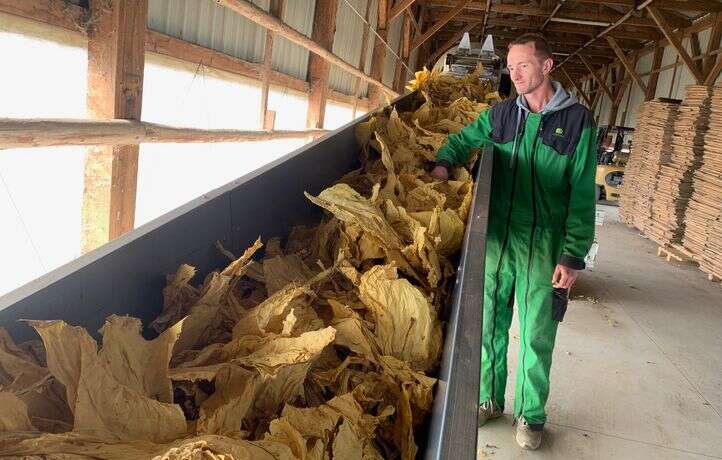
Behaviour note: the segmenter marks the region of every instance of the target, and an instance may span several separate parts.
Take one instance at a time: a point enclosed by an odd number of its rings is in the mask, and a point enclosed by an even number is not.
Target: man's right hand
[[[431,176],[437,179],[445,181],[448,180],[449,176],[447,168],[443,166],[437,164],[431,172]]]

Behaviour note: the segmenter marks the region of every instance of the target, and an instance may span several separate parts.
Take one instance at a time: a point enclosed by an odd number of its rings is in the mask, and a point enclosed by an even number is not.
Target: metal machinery
[[[84,326],[94,337],[108,315],[115,314],[136,316],[146,325],[162,310],[162,293],[166,274],[174,272],[182,262],[197,266],[200,279],[227,262],[214,245],[217,240],[234,253],[240,253],[260,235],[265,242],[269,237],[287,235],[293,225],[318,222],[323,211],[305,198],[303,192],[317,194],[348,172],[358,167],[359,150],[355,136],[356,125],[368,119],[368,115],[269,164],[164,215],[0,298],[0,324],[19,342],[38,337],[35,331],[19,319],[62,319],[71,324]],[[475,170],[476,184],[452,298],[444,309],[445,341],[432,414],[417,434],[421,454],[428,459],[476,459],[478,394],[484,270],[484,257],[493,154],[489,148],[482,153],[479,165]],[[393,103],[401,110],[410,110],[419,103],[416,93],[399,98]]]
[[[624,172],[630,153],[634,129],[628,127],[608,126],[599,128],[597,140],[598,144],[597,156],[596,187],[596,200],[618,201],[620,197],[620,188],[623,181]]]
[[[491,81],[493,87],[498,87],[501,79],[501,64],[502,60],[495,54],[494,50],[492,37],[488,36],[481,48],[472,49],[469,34],[466,33],[459,44],[455,52],[446,55],[445,66],[445,70],[456,76],[463,76],[473,72],[477,69],[481,69],[480,76],[481,79]]]

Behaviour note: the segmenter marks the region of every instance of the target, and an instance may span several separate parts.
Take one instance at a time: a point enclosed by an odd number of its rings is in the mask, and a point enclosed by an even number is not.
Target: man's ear
[[[544,75],[548,75],[551,71],[553,67],[554,63],[552,58],[547,58],[543,61],[543,65],[542,67]]]

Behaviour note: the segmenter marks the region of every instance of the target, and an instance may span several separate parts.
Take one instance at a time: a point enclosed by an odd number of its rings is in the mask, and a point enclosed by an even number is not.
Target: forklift
[[[618,126],[605,126],[599,128],[597,139],[597,168],[595,181],[596,187],[596,201],[604,200],[617,203],[620,197],[620,190],[623,180],[625,168],[629,158],[633,137],[634,128]]]

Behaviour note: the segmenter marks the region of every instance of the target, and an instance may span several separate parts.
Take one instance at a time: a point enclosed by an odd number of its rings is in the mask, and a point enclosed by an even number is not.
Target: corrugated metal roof
[[[346,4],[345,0],[340,0],[336,20],[336,31],[332,51],[352,65],[357,66],[361,57],[362,37],[366,25],[358,15]],[[353,94],[356,78],[332,65],[330,73],[329,84],[332,89],[348,94]],[[365,72],[369,72],[374,36],[370,30],[369,33],[365,63]],[[371,4],[369,23],[375,28],[377,21],[377,0],[370,0]],[[367,0],[348,0],[359,13],[365,14],[367,6]],[[360,88],[362,95],[366,94],[368,84],[362,83]]]
[[[153,30],[240,58],[253,62],[262,62],[266,35],[265,29],[242,16],[216,4],[213,0],[149,0],[148,11],[148,27]],[[253,0],[254,4],[268,11],[270,0]]]
[[[309,51],[304,48],[289,41],[283,38],[274,36],[272,63],[273,61],[273,69],[303,80],[307,80],[307,75],[309,55]],[[315,11],[315,0],[286,0],[284,11],[282,18],[283,22],[298,31],[309,37],[311,36]]]

